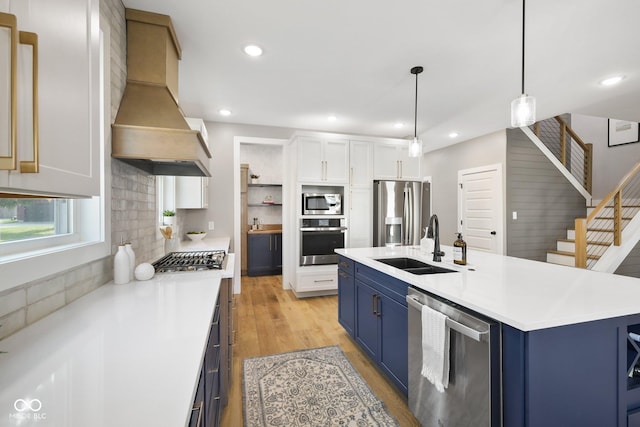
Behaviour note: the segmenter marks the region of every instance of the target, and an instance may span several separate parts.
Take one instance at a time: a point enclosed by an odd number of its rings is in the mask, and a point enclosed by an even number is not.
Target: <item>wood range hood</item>
[[[191,128],[178,104],[178,62],[181,57],[181,49],[169,16],[126,8],[127,32],[127,83],[112,130],[112,157],[132,165],[154,175],[191,176],[210,176],[209,165],[211,156],[205,135],[200,131]]]

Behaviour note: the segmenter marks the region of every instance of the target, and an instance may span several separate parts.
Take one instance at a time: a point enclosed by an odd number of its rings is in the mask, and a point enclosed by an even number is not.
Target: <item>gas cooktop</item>
[[[222,269],[224,260],[226,255],[225,251],[221,250],[213,251],[200,251],[178,252],[171,252],[152,264],[156,273],[171,272],[194,271],[199,271],[217,269]]]

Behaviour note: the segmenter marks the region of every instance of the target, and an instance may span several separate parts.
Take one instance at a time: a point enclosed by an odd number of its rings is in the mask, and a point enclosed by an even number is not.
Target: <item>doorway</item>
[[[251,195],[247,190],[244,209],[249,211],[244,216],[249,217],[251,223],[259,224],[261,229],[267,230],[272,226],[282,225],[285,212],[284,193],[287,185],[282,164],[284,160],[284,147],[288,140],[279,139],[235,136],[234,141],[234,249],[236,254],[235,271],[236,277],[240,278],[243,261],[247,258],[247,248],[246,239],[243,239],[242,214],[243,207],[242,200],[242,191],[241,164],[250,159],[251,163],[249,169],[251,174],[259,176],[254,184],[245,183],[244,187],[251,185]],[[235,283],[234,293],[241,293],[239,279]],[[247,156],[247,150],[254,152],[255,156]],[[249,224],[244,224],[245,230]],[[287,261],[281,260],[283,264]],[[275,247],[271,243],[271,248]]]
[[[498,254],[504,254],[503,185],[502,164],[496,164],[458,171],[458,229],[462,234],[469,248]]]

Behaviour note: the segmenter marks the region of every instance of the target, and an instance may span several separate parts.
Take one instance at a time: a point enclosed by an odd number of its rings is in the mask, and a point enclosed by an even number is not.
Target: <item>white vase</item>
[[[134,270],[136,265],[135,252],[133,251],[131,243],[126,243],[125,245],[125,249],[128,256],[129,262],[129,281],[133,281],[134,279]]]
[[[174,224],[174,220],[175,216],[164,216],[163,219],[163,224],[169,226],[173,226]]]
[[[129,269],[130,261],[125,246],[118,246],[118,251],[114,257],[114,284],[125,284],[129,282]]]

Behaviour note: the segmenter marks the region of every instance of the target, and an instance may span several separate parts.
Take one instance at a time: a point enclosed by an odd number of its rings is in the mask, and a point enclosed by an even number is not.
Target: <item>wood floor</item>
[[[242,276],[242,293],[236,296],[237,312],[235,329],[237,334],[234,349],[232,382],[228,404],[222,414],[221,426],[226,427],[243,426],[242,383],[242,362],[244,358],[339,344],[339,346],[379,399],[383,401],[391,414],[401,426],[420,426],[409,410],[404,397],[377,369],[366,355],[362,352],[339,324],[337,320],[337,296],[333,296],[297,299],[293,293],[282,289],[282,276],[243,277]]]

